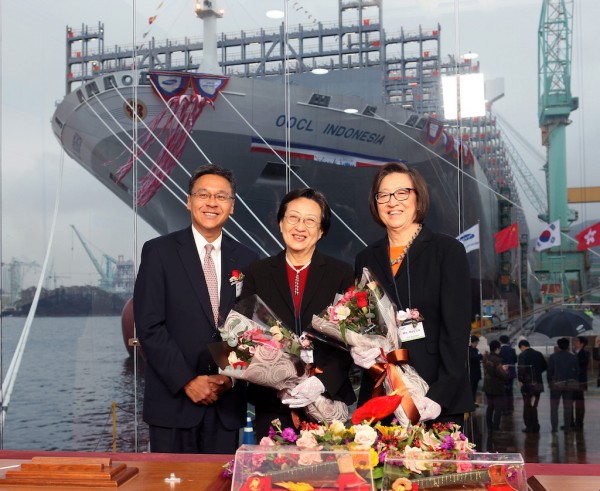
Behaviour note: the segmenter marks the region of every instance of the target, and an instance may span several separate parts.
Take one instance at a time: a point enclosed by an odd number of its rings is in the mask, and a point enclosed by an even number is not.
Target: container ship
[[[52,129],[65,151],[161,234],[183,228],[191,220],[185,206],[189,176],[195,168],[211,161],[232,169],[238,183],[235,211],[225,232],[268,256],[282,249],[276,218],[277,206],[288,189],[307,186],[324,191],[334,212],[331,230],[318,246],[324,252],[352,263],[357,252],[384,233],[372,220],[367,203],[370,183],[378,165],[392,161],[416,167],[427,178],[432,202],[426,222],[433,230],[455,236],[479,222],[481,243],[479,253],[469,254],[475,293],[483,284],[485,298],[493,298],[503,271],[494,251],[493,238],[501,218],[500,193],[513,203],[519,200],[491,113],[469,120],[466,128],[441,123],[441,75],[479,69],[469,60],[443,62],[440,52],[441,27],[388,34],[382,26],[382,0],[339,1],[339,23],[334,26],[315,25],[240,33],[237,37],[217,35],[216,24],[222,14],[210,0],[196,3],[196,15],[203,21],[203,42],[151,42],[134,50],[125,48],[104,49],[104,26],[66,29],[67,54],[66,93],[52,117]]]

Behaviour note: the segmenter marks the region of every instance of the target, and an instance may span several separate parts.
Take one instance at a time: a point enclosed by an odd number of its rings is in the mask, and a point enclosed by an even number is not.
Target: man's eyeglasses
[[[200,201],[207,201],[214,197],[215,200],[222,203],[234,198],[226,194],[222,193],[211,194],[205,191],[198,191],[190,195]]]
[[[400,188],[392,193],[384,192],[379,192],[375,194],[375,199],[377,203],[381,204],[385,204],[390,202],[392,195],[398,201],[404,201],[408,199],[410,195],[410,191],[414,191],[416,188]]]
[[[315,228],[322,223],[313,217],[303,217],[294,214],[284,215],[286,222],[290,225],[296,225],[302,221],[307,228]]]

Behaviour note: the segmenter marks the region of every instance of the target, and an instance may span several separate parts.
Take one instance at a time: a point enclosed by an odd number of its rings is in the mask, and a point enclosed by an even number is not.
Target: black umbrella
[[[569,309],[564,309],[560,308],[551,310],[540,316],[535,322],[534,332],[542,333],[551,338],[560,336],[573,337],[581,335],[587,331],[592,330],[592,318],[580,311]]]

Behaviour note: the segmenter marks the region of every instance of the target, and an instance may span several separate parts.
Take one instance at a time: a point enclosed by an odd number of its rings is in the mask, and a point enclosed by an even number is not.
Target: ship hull
[[[283,162],[288,127],[291,173],[288,177],[290,188],[309,186],[325,192],[335,215],[330,232],[319,244],[322,251],[352,263],[358,251],[384,234],[384,230],[373,222],[368,210],[369,187],[377,166],[388,161],[401,161],[417,168],[425,177],[430,188],[431,206],[426,222],[433,230],[454,236],[479,221],[481,229],[482,250],[493,250],[492,237],[496,219],[496,200],[477,161],[458,170],[456,161],[441,142],[431,143],[422,127],[408,126],[412,113],[376,101],[327,93],[331,99],[327,108],[308,104],[315,89],[292,84],[290,93],[291,107],[288,118],[283,112],[284,88],[282,82],[259,79],[233,78],[215,100],[214,107],[205,106],[190,131],[178,163],[168,172],[169,176],[145,206],[136,207],[141,217],[161,234],[189,225],[189,213],[185,207],[189,176],[194,169],[209,161],[233,169],[238,184],[235,214],[226,231],[239,240],[253,246],[266,256],[281,250],[276,213],[279,202],[286,192],[286,168]],[[68,95],[58,106],[53,119],[54,131],[65,151],[128,206],[134,207],[137,182],[147,174],[161,150],[160,144],[154,143],[139,154],[139,164],[117,183],[116,173],[132,155],[133,122],[125,102],[134,98],[134,91],[127,74],[110,74],[111,83],[105,83],[106,76],[95,78],[94,91],[83,88]],[[152,125],[165,109],[167,103],[144,81],[149,79],[141,74],[136,90],[139,112],[143,118],[136,128],[138,142],[143,141]],[[495,279],[495,257],[470,253],[472,277],[491,282]],[[368,105],[381,107],[373,116],[344,113],[345,106],[363,108]],[[153,131],[157,136],[164,127],[159,124]]]

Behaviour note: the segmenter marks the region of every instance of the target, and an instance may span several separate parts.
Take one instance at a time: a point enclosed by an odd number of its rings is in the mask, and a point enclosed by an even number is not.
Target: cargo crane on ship
[[[578,108],[578,98],[571,95],[571,73],[573,0],[543,0],[538,35],[538,114],[542,137],[542,143],[547,149],[547,162],[545,166],[548,206],[548,214],[541,214],[540,218],[548,223],[559,220],[562,234],[567,234],[571,223],[577,220],[577,212],[567,207],[566,128],[571,122],[569,119],[570,113]],[[561,247],[553,247],[540,253],[540,260],[535,272],[542,280],[542,291],[547,294],[554,291],[564,296],[587,290],[588,286],[585,271],[585,254],[577,251],[575,242],[562,242]]]

